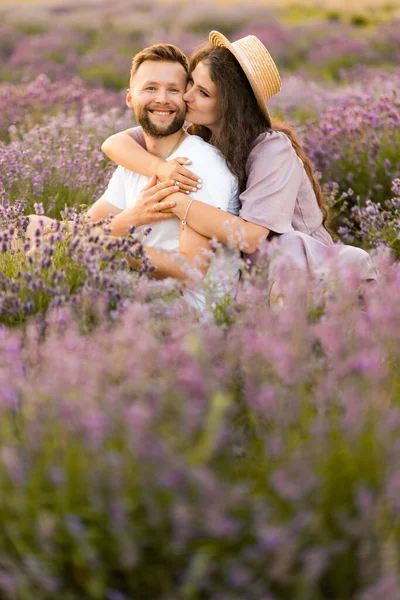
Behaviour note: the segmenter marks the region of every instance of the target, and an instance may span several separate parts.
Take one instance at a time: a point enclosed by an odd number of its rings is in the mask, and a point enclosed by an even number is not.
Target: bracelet
[[[181,222],[181,227],[183,231],[186,224],[186,220],[188,215],[189,210],[194,199],[192,198],[189,203],[186,210],[183,220]]]

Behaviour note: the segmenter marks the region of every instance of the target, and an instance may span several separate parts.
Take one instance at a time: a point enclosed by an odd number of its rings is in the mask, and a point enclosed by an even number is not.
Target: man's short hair
[[[132,60],[132,66],[130,76],[130,84],[132,80],[141,64],[146,61],[154,61],[177,62],[183,66],[189,78],[189,61],[185,54],[177,47],[171,44],[156,44],[146,48],[145,48],[137,54],[135,56]]]

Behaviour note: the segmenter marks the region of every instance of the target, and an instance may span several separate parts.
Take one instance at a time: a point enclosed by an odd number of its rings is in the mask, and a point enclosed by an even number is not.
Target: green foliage
[[[335,11],[329,11],[326,16],[326,18],[328,21],[335,22],[340,22],[342,18],[340,11],[339,11],[333,10]]]
[[[389,165],[397,165],[400,154],[400,131],[382,131],[380,135],[379,147],[374,157],[374,164],[373,169],[370,161],[371,149],[374,145],[374,138],[366,132],[364,136],[348,140],[342,148],[341,160],[333,161],[324,173],[324,180],[340,182],[340,189],[345,192],[350,187],[353,191],[354,202],[358,196],[364,204],[369,197],[374,203],[383,202],[391,197],[392,175],[385,167],[385,161],[389,161]],[[350,208],[353,203],[350,198]]]
[[[297,124],[301,125],[305,125],[310,122],[315,121],[318,117],[318,112],[316,108],[308,105],[301,105],[294,107],[290,114],[290,120],[293,120]],[[276,118],[282,118],[280,119],[285,120],[283,113]]]
[[[69,240],[65,240],[56,244],[53,258],[49,267],[40,268],[35,260],[31,265],[22,249],[13,253],[7,252],[0,254],[0,273],[14,282],[14,286],[18,291],[18,297],[21,303],[21,308],[18,312],[6,310],[3,303],[0,319],[1,324],[11,326],[20,325],[29,317],[36,315],[45,315],[56,292],[59,293],[60,277],[66,298],[73,296],[86,281],[87,275],[86,269],[78,262],[67,256]],[[32,278],[36,279],[40,285],[36,291],[32,291],[32,287],[25,280],[26,274],[30,274]],[[24,309],[25,303],[30,300],[31,306],[28,315]]]
[[[232,312],[232,307],[233,301],[231,295],[227,294],[223,298],[214,305],[212,309],[216,321],[218,325],[231,325],[233,321]]]
[[[28,36],[35,36],[47,32],[49,28],[48,24],[37,21],[21,21],[15,22],[13,25],[16,31],[20,32]]]
[[[354,15],[352,16],[350,21],[351,25],[352,25],[356,27],[363,28],[368,26],[372,23],[370,19],[365,15],[360,14],[358,15]]]
[[[283,22],[289,25],[297,25],[309,21],[323,20],[325,15],[324,9],[316,5],[307,5],[295,2],[290,2],[290,5],[281,5],[280,7],[281,17]]]
[[[0,81],[3,83],[10,83],[15,80],[15,70],[2,66],[0,66]],[[4,137],[0,137],[1,140]]]
[[[109,89],[118,91],[122,89],[126,88],[128,77],[127,72],[118,72],[115,65],[99,64],[99,65],[88,67],[79,67],[78,72],[79,76],[92,83],[95,83]]]
[[[52,51],[48,53],[44,53],[43,56],[51,60],[55,63],[57,64],[61,64],[65,63],[66,59],[66,56],[65,51],[61,50],[52,50]]]
[[[319,76],[329,82],[340,82],[341,79],[340,72],[346,69],[350,69],[363,62],[363,59],[357,54],[350,53],[346,55],[333,56],[333,58],[321,64],[315,64],[311,66],[311,70],[314,74]]]
[[[229,21],[221,17],[217,18],[209,16],[211,18],[202,18],[197,20],[193,20],[188,26],[189,31],[201,35],[206,36],[210,31],[215,30],[219,31],[228,37],[232,35],[242,24],[242,22],[233,21]]]

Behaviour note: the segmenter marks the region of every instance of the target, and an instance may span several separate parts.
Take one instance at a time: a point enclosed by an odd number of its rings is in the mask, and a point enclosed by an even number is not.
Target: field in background
[[[304,22],[310,19],[335,20],[341,20],[358,24],[362,26],[373,26],[380,22],[391,20],[400,14],[400,9],[397,2],[390,0],[362,0],[358,3],[344,0],[325,0],[320,2],[316,0],[268,0],[268,2],[251,2],[253,6],[259,5],[268,7],[278,19],[288,23]],[[0,0],[0,6],[36,5],[42,4],[41,0]],[[79,7],[81,3],[77,0],[71,0],[67,3],[60,0],[47,0],[46,4],[61,4]],[[218,4],[224,5],[243,4],[243,0],[219,0]],[[177,0],[178,4],[192,5],[185,0]],[[159,0],[164,4],[171,4],[170,0]],[[96,0],[88,0],[84,3],[96,3]]]
[[[367,2],[355,10],[343,3],[318,6],[311,3],[263,4],[224,4],[198,3],[195,11],[188,2],[127,2],[118,0],[110,4],[98,2],[0,5],[1,28],[0,51],[0,81],[14,82],[44,72],[52,79],[76,74],[89,83],[98,84],[110,89],[123,89],[126,82],[126,70],[131,56],[144,46],[161,40],[175,43],[188,53],[205,40],[210,29],[218,29],[233,39],[252,33],[256,34],[267,46],[282,71],[295,72],[308,72],[313,76],[339,81],[341,70],[361,65],[376,67],[393,68],[399,63],[399,45],[398,22],[394,5],[385,3],[376,5]]]

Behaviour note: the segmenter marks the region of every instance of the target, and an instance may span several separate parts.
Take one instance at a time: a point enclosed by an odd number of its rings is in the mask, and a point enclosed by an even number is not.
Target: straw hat
[[[281,89],[281,79],[277,68],[273,60],[268,51],[259,39],[255,35],[250,35],[232,43],[222,34],[216,31],[212,31],[209,36],[210,43],[219,47],[226,47],[236,58],[246,75],[254,92],[259,106],[264,115],[270,120],[270,116],[265,102],[269,99]]]

